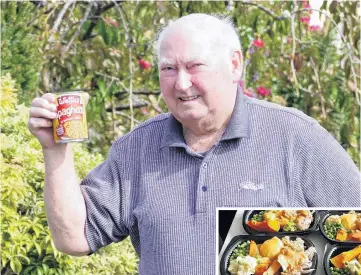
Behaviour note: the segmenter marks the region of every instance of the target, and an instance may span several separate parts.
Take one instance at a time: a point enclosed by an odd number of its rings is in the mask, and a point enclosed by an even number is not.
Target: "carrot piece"
[[[278,220],[272,220],[257,222],[259,221],[248,220],[247,223],[248,226],[253,229],[257,231],[266,232],[278,232],[280,229],[280,221]]]
[[[341,241],[345,241],[348,237],[348,235],[346,231],[341,229],[340,228],[337,232],[336,236],[336,240]]]
[[[262,275],[268,270],[269,266],[269,264],[260,264],[256,266],[254,275]]]
[[[352,233],[349,233],[348,235],[348,239],[352,240],[353,241],[361,241],[361,232],[356,232]]]
[[[256,243],[252,240],[250,243],[249,255],[253,257],[257,256],[258,254],[259,256],[259,251]]]
[[[280,263],[278,261],[274,261],[270,267],[262,274],[265,275],[274,275],[281,267]]]
[[[338,268],[342,268],[345,267],[345,263],[350,261],[357,257],[361,254],[361,245],[360,245],[355,248],[351,250],[344,252],[336,256],[331,259],[330,260],[333,265]]]

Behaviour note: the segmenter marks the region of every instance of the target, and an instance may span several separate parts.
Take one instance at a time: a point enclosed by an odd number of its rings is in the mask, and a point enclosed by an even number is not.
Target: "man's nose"
[[[177,81],[175,87],[178,91],[185,91],[189,89],[192,85],[191,79],[191,75],[187,73],[187,72],[183,70],[179,70],[178,73],[177,77]]]

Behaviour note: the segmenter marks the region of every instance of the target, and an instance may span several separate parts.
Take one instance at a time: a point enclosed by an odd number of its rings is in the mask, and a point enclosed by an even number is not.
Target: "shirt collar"
[[[231,116],[230,120],[222,137],[221,140],[227,140],[245,137],[249,137],[249,118],[247,108],[245,101],[245,97],[240,87],[238,85],[236,100],[234,109]],[[171,114],[166,123],[161,143],[161,147],[186,147],[185,141],[183,135],[183,131],[181,123]]]

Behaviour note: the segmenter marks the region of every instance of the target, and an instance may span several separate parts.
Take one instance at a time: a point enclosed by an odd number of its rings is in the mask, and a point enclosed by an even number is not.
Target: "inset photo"
[[[239,275],[243,274],[268,275],[290,275],[302,274],[315,275],[338,275],[342,274],[357,275],[361,274],[361,210],[351,209],[340,210],[304,209],[259,209],[255,210],[245,209],[223,209],[217,209],[218,250],[217,267],[217,274],[224,275]]]

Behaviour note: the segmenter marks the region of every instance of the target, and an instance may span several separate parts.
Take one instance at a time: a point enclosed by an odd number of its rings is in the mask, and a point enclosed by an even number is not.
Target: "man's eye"
[[[175,68],[168,66],[166,67],[165,67],[161,70],[163,71],[167,71],[172,70]]]
[[[203,66],[205,64],[199,63],[194,63],[196,64],[192,64],[190,68],[195,68]]]

